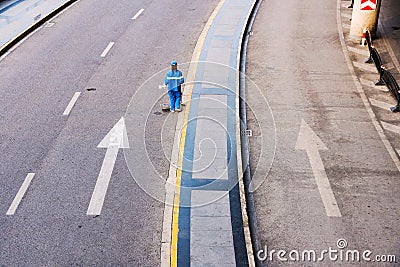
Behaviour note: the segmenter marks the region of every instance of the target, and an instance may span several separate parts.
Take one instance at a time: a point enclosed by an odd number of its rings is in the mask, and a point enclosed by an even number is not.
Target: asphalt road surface
[[[154,74],[167,67],[172,59],[182,62],[189,62],[199,34],[217,2],[212,0],[192,1],[127,1],[86,0],[79,2],[34,34],[0,62],[0,155],[0,266],[17,266],[124,265],[157,266],[160,260],[161,233],[164,204],[147,195],[135,182],[126,165],[122,151],[118,153],[100,216],[87,215],[88,207],[107,149],[96,147],[124,114],[132,96],[142,83]],[[164,135],[172,140],[174,133],[174,118],[167,127],[163,125],[167,115],[156,111],[150,114],[137,114],[137,116],[149,115],[149,122],[146,129],[149,137],[148,154],[157,167],[161,177],[167,177],[169,162],[161,153],[160,130],[164,126]],[[29,187],[15,210],[8,215],[9,209],[29,173],[35,173]],[[66,108],[76,92],[81,92],[71,110],[67,112]],[[143,95],[135,100],[145,102],[147,98]],[[144,125],[138,125],[138,130],[143,131]],[[142,13],[135,17],[142,8]]]
[[[369,112],[356,88],[357,77],[352,77],[345,59],[338,33],[337,16],[338,1],[287,1],[271,0],[263,2],[256,19],[249,45],[247,73],[268,99],[276,124],[261,125],[261,129],[276,127],[276,152],[272,167],[262,186],[255,193],[257,217],[264,257],[266,245],[268,249],[266,261],[270,266],[285,266],[284,258],[295,266],[351,266],[386,266],[373,262],[340,260],[325,254],[324,260],[315,262],[296,260],[296,252],[291,253],[292,261],[288,252],[295,250],[301,254],[305,250],[316,250],[317,258],[321,258],[321,252],[330,248],[338,251],[357,250],[361,253],[366,250],[372,251],[371,258],[375,259],[375,255],[400,255],[399,237],[400,233],[399,171],[375,128]],[[257,160],[264,145],[258,130],[250,138],[251,165],[253,173],[258,168],[270,168]],[[265,103],[248,91],[247,98],[250,107],[255,111],[267,109]],[[257,120],[250,115],[249,129],[258,129]],[[393,123],[398,123],[398,115],[386,110],[387,116],[391,116]],[[279,250],[286,251],[281,260],[277,256]],[[339,5],[348,5],[350,1],[342,1]],[[392,262],[388,266],[396,266]]]

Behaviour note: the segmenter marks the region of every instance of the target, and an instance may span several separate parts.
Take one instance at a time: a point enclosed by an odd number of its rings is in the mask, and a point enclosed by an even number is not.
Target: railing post
[[[379,80],[378,80],[374,82],[375,86],[381,86],[385,85],[385,83],[383,77],[386,70],[384,66],[382,65],[379,72],[380,76]]]

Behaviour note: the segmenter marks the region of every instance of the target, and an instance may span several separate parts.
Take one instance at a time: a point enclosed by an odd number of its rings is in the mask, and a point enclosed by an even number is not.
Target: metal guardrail
[[[400,88],[396,80],[390,71],[386,70],[378,52],[373,45],[372,42],[369,31],[367,31],[365,36],[370,54],[369,58],[364,63],[374,63],[380,76],[379,80],[375,82],[375,85],[378,86],[386,85],[389,90],[397,102],[396,106],[389,108],[393,112],[400,112],[400,91],[399,93]]]

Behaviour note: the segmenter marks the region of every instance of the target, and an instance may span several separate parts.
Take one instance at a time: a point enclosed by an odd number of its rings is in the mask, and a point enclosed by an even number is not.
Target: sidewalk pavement
[[[379,81],[379,74],[374,64],[368,64],[364,62],[369,56],[368,46],[362,46],[359,42],[352,39],[349,34],[349,28],[351,21],[347,18],[351,17],[352,10],[346,7],[347,2],[343,0],[340,10],[343,34],[350,58],[354,67],[355,74],[359,80],[366,97],[371,105],[373,111],[377,119],[382,126],[385,134],[385,138],[390,142],[392,148],[388,147],[389,152],[393,160],[397,162],[400,155],[400,147],[398,142],[400,133],[400,121],[397,115],[390,112],[390,108],[396,105],[397,101],[388,90],[386,86],[375,86],[374,82]],[[382,1],[378,27],[377,37],[373,42],[379,54],[386,69],[392,73],[399,84],[400,82],[400,66],[399,62],[400,56],[400,27],[397,31],[397,25],[400,25],[400,2],[395,0]],[[400,167],[400,163],[396,164]]]
[[[267,97],[275,118],[277,145],[274,161],[265,182],[254,193],[261,247],[269,252],[282,250],[286,252],[285,261],[280,261],[275,253],[273,258],[265,256],[269,266],[285,266],[289,264],[295,266],[349,266],[350,262],[330,261],[326,256],[324,261],[290,260],[289,252],[294,250],[300,252],[313,250],[318,253],[329,248],[337,249],[342,248],[361,251],[369,249],[375,254],[398,255],[398,238],[400,230],[398,222],[400,200],[397,195],[399,184],[398,156],[393,148],[399,148],[399,135],[383,129],[389,123],[400,127],[399,115],[388,110],[370,105],[383,103],[387,107],[395,102],[389,92],[374,86],[373,81],[379,78],[375,66],[363,63],[368,56],[368,49],[349,39],[351,11],[349,0],[329,1],[312,0],[306,1],[287,1],[271,0],[264,1],[256,18],[249,44],[247,62],[247,73]],[[258,168],[256,155],[263,143],[258,141],[258,134],[250,138],[251,165],[252,175]],[[336,217],[328,215],[323,198],[332,192],[341,214]],[[247,101],[253,110],[262,110],[266,107],[247,90]],[[297,145],[306,128],[309,135],[307,152]],[[248,122],[249,130],[257,127],[256,123]],[[321,188],[322,177],[325,182]]]
[[[399,84],[400,82],[400,16],[400,1],[396,0],[386,0],[382,2],[378,26],[377,39],[373,41],[377,49],[380,54],[384,64],[389,64],[387,67],[391,68],[391,72],[395,77]]]
[[[181,167],[182,171],[181,177],[177,173],[177,187],[174,198],[178,198],[179,207],[174,212],[174,219],[173,224],[178,228],[172,231],[172,239],[171,260],[172,266],[195,266],[249,266],[246,244],[246,240],[242,215],[239,182],[241,175],[239,168],[238,148],[240,148],[238,114],[238,61],[242,35],[248,18],[255,1],[229,0],[223,0],[216,10],[216,14],[204,39],[200,37],[198,45],[204,41],[198,61],[190,64],[196,65],[195,80],[186,80],[186,84],[192,84],[192,90],[185,89],[184,101],[187,101],[185,113],[181,112],[179,116],[186,116],[183,124],[181,144],[184,143]]]
[[[33,24],[44,17],[49,14],[54,10],[68,1],[69,0],[24,0],[22,1],[7,1],[7,4],[2,3],[0,10],[0,48],[11,40],[16,37],[27,29]]]

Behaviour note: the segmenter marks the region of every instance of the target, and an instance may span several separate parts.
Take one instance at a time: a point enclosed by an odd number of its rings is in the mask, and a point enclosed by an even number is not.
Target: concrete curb
[[[18,35],[16,36],[12,39],[2,46],[0,48],[0,56],[4,55],[5,54],[14,46],[26,37],[31,33],[33,32],[46,22],[57,15],[59,13],[79,0],[71,0],[66,2],[46,15],[42,18],[36,22],[31,25]]]
[[[249,187],[251,182],[251,176],[249,162],[250,157],[249,144],[247,136],[241,136],[241,142],[242,164],[246,167],[242,171],[243,175],[248,221],[249,230],[251,237],[251,242],[253,254],[253,260],[256,267],[265,266],[265,265],[261,260],[257,258],[257,252],[261,250],[261,243],[259,239],[259,234],[255,206],[254,196]],[[247,22],[244,34],[242,37],[242,45],[240,55],[240,63],[239,68],[241,74],[246,74],[246,66],[247,48],[250,34],[257,14],[263,0],[257,0],[250,14],[250,16]],[[240,104],[239,106],[240,118],[242,122],[240,130],[247,130],[246,100],[246,82],[241,75],[239,81],[239,90]]]

